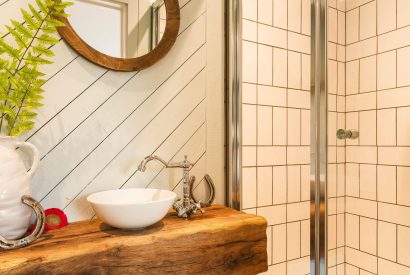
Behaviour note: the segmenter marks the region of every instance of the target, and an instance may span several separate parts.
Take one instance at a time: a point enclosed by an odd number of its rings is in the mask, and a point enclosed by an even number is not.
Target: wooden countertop
[[[0,251],[0,274],[143,274],[257,274],[267,270],[266,233],[267,224],[264,218],[216,205],[206,209],[206,214],[198,214],[188,221],[176,217],[175,213],[171,212],[160,222],[148,228],[138,231],[123,231],[112,228],[98,220],[73,223],[62,229],[48,232],[33,244],[28,247],[12,251]]]

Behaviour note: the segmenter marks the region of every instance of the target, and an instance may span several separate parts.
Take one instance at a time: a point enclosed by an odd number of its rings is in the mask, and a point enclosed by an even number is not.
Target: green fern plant
[[[43,91],[42,86],[46,81],[42,78],[44,74],[41,70],[41,66],[54,63],[49,59],[55,55],[51,47],[60,41],[56,38],[57,28],[65,24],[60,20],[69,16],[63,10],[73,3],[57,0],[36,0],[36,6],[29,4],[28,10],[22,9],[21,10],[25,22],[21,23],[11,19],[11,25],[6,25],[9,35],[0,39],[0,134],[4,135],[17,136],[27,131],[31,130],[34,126],[34,120],[37,115],[35,109],[41,106],[42,95]]]

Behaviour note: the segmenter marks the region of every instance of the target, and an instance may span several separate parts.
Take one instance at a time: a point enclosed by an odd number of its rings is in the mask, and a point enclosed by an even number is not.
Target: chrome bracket
[[[0,248],[6,250],[18,249],[19,248],[24,247],[32,243],[39,238],[42,234],[44,230],[45,224],[46,219],[44,210],[40,203],[35,200],[29,196],[22,196],[22,202],[32,208],[37,216],[37,220],[35,230],[29,235],[23,238],[16,240],[8,240],[0,235]]]

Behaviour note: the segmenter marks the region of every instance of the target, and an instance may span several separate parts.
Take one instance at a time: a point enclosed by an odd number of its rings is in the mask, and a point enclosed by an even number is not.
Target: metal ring
[[[45,224],[46,219],[44,210],[40,203],[35,200],[29,196],[22,196],[22,202],[32,208],[37,216],[37,220],[35,230],[29,235],[21,239],[17,240],[8,240],[0,235],[0,248],[6,250],[10,250],[19,248],[24,247],[32,243],[39,238],[42,234],[44,230]]]
[[[212,179],[211,178],[207,173],[204,177],[204,178],[207,183],[210,190],[210,196],[208,200],[204,202],[198,201],[195,198],[193,194],[193,188],[192,188],[195,181],[195,176],[192,176],[190,182],[190,193],[192,200],[196,203],[200,202],[201,207],[206,207],[210,206],[213,202],[215,198],[215,186]]]

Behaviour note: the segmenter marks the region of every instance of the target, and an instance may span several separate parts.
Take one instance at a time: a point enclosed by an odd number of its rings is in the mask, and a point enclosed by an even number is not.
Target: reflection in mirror
[[[166,25],[166,11],[163,0],[72,0],[75,4],[66,10],[70,15],[69,22],[79,37],[92,47],[100,52],[112,57],[129,58],[133,58],[144,55],[150,52],[160,41]]]

